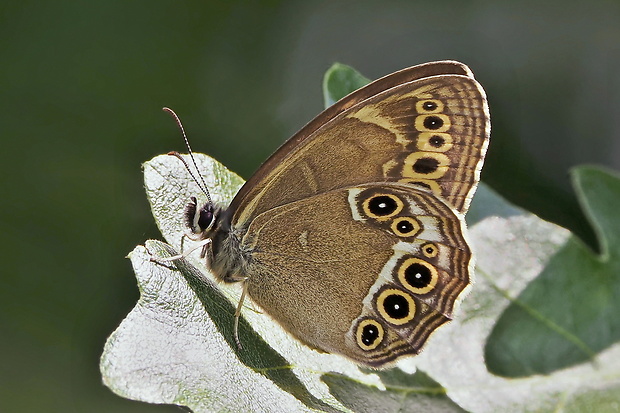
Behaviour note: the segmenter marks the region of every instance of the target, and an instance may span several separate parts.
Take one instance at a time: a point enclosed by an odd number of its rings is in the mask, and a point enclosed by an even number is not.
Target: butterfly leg
[[[209,245],[211,244],[211,239],[209,238],[202,240],[195,246],[187,251],[183,252],[184,246],[184,240],[186,237],[191,239],[190,235],[184,234],[181,240],[181,251],[179,254],[169,257],[163,258],[159,258],[151,257],[151,261],[163,263],[164,262],[170,262],[178,260],[186,257],[198,249],[202,248],[201,254],[201,258],[204,258],[208,250],[210,251]]]
[[[244,280],[242,283],[242,294],[240,298],[235,312],[234,331],[234,338],[236,343],[239,350],[242,350],[242,346],[239,337],[238,333],[239,319],[241,314],[241,310],[247,293],[248,288],[248,284]]]

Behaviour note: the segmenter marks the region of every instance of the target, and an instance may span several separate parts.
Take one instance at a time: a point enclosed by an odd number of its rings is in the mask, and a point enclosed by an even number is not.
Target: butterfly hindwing
[[[283,205],[257,216],[250,225],[244,243],[253,250],[252,261],[248,271],[253,275],[246,281],[249,295],[284,327],[311,347],[324,351],[345,354],[363,364],[381,364],[402,354],[418,352],[432,331],[451,318],[454,303],[469,284],[471,253],[462,232],[462,222],[458,214],[428,191],[409,184],[393,182],[367,184],[330,191]],[[359,344],[365,324],[374,323],[382,332],[382,341],[370,349]],[[393,322],[407,304],[409,310],[399,322]],[[288,232],[279,231],[287,226]]]

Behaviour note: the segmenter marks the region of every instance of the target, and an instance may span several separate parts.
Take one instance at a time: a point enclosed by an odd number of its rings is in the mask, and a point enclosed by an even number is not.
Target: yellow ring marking
[[[408,290],[414,293],[419,294],[426,294],[434,289],[438,281],[439,276],[436,268],[427,262],[423,260],[416,258],[408,258],[402,263],[398,269],[397,275],[399,280],[404,287]],[[429,282],[426,286],[422,287],[415,287],[408,282],[406,278],[406,271],[412,264],[418,264],[426,268],[430,272],[431,278]]]
[[[421,225],[418,220],[412,217],[398,217],[400,218],[394,219],[390,227],[394,234],[401,237],[412,237],[418,234],[421,230]],[[409,222],[413,227],[411,231],[407,232],[403,232],[398,229],[398,224],[404,221]]]
[[[421,248],[422,254],[428,258],[433,258],[437,256],[439,252],[439,249],[436,244],[430,242],[422,245]]]
[[[400,182],[407,183],[420,186],[426,189],[430,189],[432,193],[438,196],[442,196],[442,190],[438,182],[433,180],[427,179],[417,179],[406,178],[398,180]]]
[[[441,113],[444,109],[444,104],[442,101],[434,99],[428,99],[426,100],[421,100],[417,102],[416,103],[416,111],[421,114]],[[424,104],[428,103],[427,102],[436,104],[436,108],[433,110],[429,110],[424,108]]]
[[[373,195],[369,198],[365,199],[362,205],[363,211],[368,217],[383,221],[392,217],[396,215],[401,212],[404,206],[403,202],[400,198],[395,195],[387,193],[379,193]],[[396,207],[394,211],[388,215],[377,215],[371,212],[369,207],[369,203],[374,199],[381,196],[385,196],[393,199],[396,203]]]
[[[413,152],[405,158],[404,162],[402,176],[408,178],[436,179],[444,176],[449,169],[450,163],[450,158],[446,155],[442,153],[432,152]],[[435,170],[428,173],[422,173],[414,171],[414,166],[418,160],[423,158],[431,158],[437,161],[437,166]]]
[[[358,324],[356,332],[356,340],[359,347],[363,350],[368,351],[372,350],[376,348],[380,345],[383,340],[384,336],[384,330],[382,325],[378,322],[372,319],[364,319]],[[362,340],[363,329],[368,325],[372,325],[377,328],[378,332],[378,336],[374,342],[367,346]]]
[[[426,114],[416,116],[414,124],[415,129],[421,132],[446,132],[450,128],[451,124],[450,118],[447,115],[438,113],[426,115]],[[442,124],[439,128],[433,129],[427,128],[424,124],[425,120],[430,117],[434,117],[438,118],[442,120]]]
[[[377,308],[380,314],[385,320],[391,324],[396,325],[401,325],[405,324],[413,319],[415,315],[416,311],[416,305],[412,297],[400,290],[396,289],[386,289],[381,292],[377,298]],[[397,295],[405,298],[408,304],[408,308],[409,310],[406,316],[402,318],[393,318],[385,311],[384,307],[384,303],[387,298],[393,295]]]
[[[453,144],[453,140],[450,134],[446,133],[439,132],[423,132],[418,135],[417,141],[417,148],[422,151],[435,152],[446,152],[452,148]],[[436,139],[438,137],[443,139],[443,143],[439,147],[431,145],[431,138]]]

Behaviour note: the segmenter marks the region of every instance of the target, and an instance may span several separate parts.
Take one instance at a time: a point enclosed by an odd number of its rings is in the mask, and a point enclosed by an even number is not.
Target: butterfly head
[[[204,238],[208,238],[208,234],[212,232],[215,228],[215,223],[219,217],[222,208],[216,205],[211,202],[207,202],[201,206],[199,205],[196,197],[191,197],[190,200],[185,209],[185,221],[192,234],[202,234]]]

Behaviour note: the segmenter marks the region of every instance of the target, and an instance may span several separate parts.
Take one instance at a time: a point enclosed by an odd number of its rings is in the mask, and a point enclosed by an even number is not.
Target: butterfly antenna
[[[181,131],[183,137],[190,157],[197,173],[200,178],[200,182],[196,177],[187,163],[181,156],[178,152],[169,152],[168,154],[176,157],[181,160],[184,165],[188,171],[190,175],[207,197],[209,203],[213,203],[212,202],[208,188],[203,176],[199,173],[199,169],[196,162],[190,145],[183,126],[180,119],[174,111],[168,107],[164,107],[163,110],[167,112],[173,116],[178,126]]]

